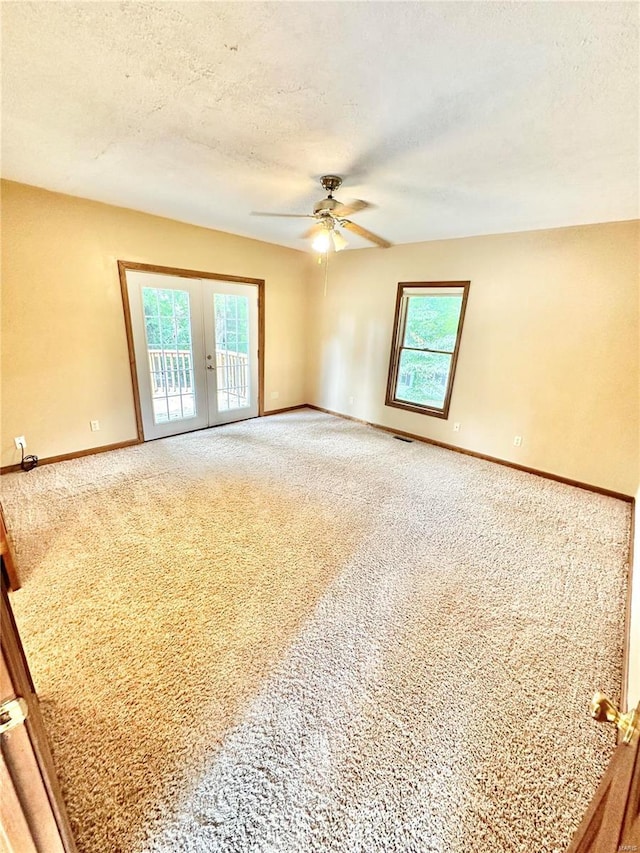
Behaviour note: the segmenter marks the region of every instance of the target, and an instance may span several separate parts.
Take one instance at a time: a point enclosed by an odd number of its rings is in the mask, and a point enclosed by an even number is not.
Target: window
[[[470,282],[426,282],[422,283],[399,283],[386,400],[387,405],[447,418],[469,286]]]

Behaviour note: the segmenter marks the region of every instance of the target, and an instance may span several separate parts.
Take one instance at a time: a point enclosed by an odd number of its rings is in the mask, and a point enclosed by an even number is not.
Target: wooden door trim
[[[9,600],[5,575],[3,570],[1,582],[0,620],[3,625],[1,640],[2,653],[17,694],[26,700],[29,711],[28,716],[23,724],[31,745],[39,773],[58,831],[62,845],[66,853],[78,853],[75,844],[42,719],[39,704]]]
[[[140,400],[140,394],[135,361],[134,344],[127,284],[126,275],[126,270],[133,268],[118,259],[118,272],[120,284],[126,335],[135,412],[137,439],[140,443],[144,441],[142,414]]]
[[[14,562],[12,548],[10,543],[2,506],[0,502],[0,557],[7,576],[9,589],[15,591],[21,587],[20,579]]]
[[[144,436],[139,386],[137,377],[132,327],[126,275],[128,271],[144,272],[188,278],[224,281],[252,285],[257,287],[258,301],[258,416],[264,416],[265,311],[265,280],[217,273],[120,260],[117,262],[123,308],[136,421],[137,439],[140,443],[144,441]]]
[[[630,664],[631,640],[631,623],[632,615],[631,608],[634,583],[640,583],[640,573],[635,565],[635,560],[640,559],[640,555],[635,554],[635,532],[637,505],[634,497],[631,502],[631,509],[629,558],[624,623],[623,648],[623,666],[620,708],[624,710],[630,710],[628,706],[629,700]]]
[[[175,276],[185,278],[201,278],[238,283],[244,283],[257,285],[264,284],[264,279],[230,275],[197,270],[171,267],[143,263],[118,260],[118,267],[127,270],[154,273]]]

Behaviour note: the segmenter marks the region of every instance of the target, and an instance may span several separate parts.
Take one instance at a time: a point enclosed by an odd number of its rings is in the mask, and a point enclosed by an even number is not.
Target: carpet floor
[[[425,444],[400,442],[383,432],[308,409],[185,435],[3,477],[2,499],[24,585],[11,599],[36,683],[75,834],[82,853],[378,853],[396,851],[423,853],[563,853],[614,750],[614,733],[587,717],[587,703],[596,688],[620,698],[624,605],[628,572],[630,507],[623,502]]]

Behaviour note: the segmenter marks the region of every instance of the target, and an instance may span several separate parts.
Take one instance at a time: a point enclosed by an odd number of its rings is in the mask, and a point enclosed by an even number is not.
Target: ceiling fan
[[[303,234],[302,238],[313,238],[313,248],[320,252],[327,252],[332,244],[335,251],[340,251],[346,247],[347,242],[338,229],[343,228],[373,243],[382,248],[387,248],[392,245],[389,241],[363,228],[346,217],[372,206],[367,201],[355,200],[347,204],[343,204],[334,198],[333,193],[342,185],[342,178],[336,175],[325,175],[320,180],[322,187],[328,192],[328,196],[315,204],[313,210],[313,214],[287,214],[260,212],[253,212],[252,215],[294,218],[312,218],[317,221]]]

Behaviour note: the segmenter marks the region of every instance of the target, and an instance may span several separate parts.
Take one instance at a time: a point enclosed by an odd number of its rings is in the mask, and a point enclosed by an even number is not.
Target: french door
[[[126,281],[143,435],[148,440],[257,416],[259,411],[258,328],[258,286],[251,284],[133,270],[126,270]]]

